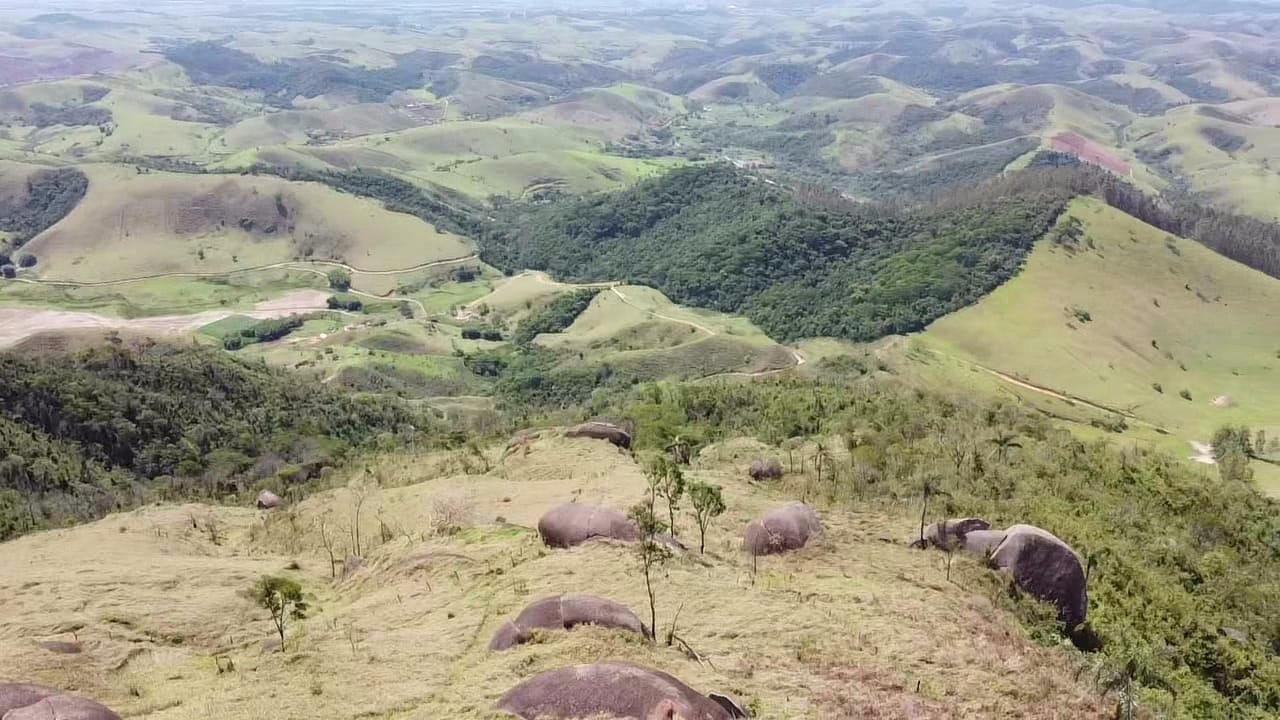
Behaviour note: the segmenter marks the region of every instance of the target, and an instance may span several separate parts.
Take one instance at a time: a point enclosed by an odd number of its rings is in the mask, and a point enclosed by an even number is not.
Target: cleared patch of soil
[[[205,325],[236,315],[243,315],[259,319],[268,319],[327,309],[327,293],[309,289],[292,292],[278,298],[260,303],[253,310],[239,311],[230,309],[205,311],[200,313],[129,319],[105,316],[87,312],[22,308],[0,308],[0,347],[11,347],[30,337],[45,333],[84,330],[122,330],[144,335],[174,335],[190,333]]]
[[[1130,165],[1116,157],[1101,145],[1075,133],[1066,133],[1054,137],[1050,143],[1052,148],[1057,151],[1072,154],[1084,162],[1100,166],[1118,175],[1128,176],[1130,172]]]

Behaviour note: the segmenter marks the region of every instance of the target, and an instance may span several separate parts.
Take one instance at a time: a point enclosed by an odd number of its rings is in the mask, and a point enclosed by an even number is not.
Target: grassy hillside
[[[147,712],[172,720],[206,716],[216,695],[219,712],[231,718],[259,717],[265,706],[381,716],[486,718],[493,699],[524,677],[577,661],[625,659],[668,670],[698,688],[734,694],[760,718],[911,717],[924,713],[963,717],[1110,718],[1119,700],[1100,689],[1125,673],[1139,685],[1121,696],[1171,718],[1263,717],[1278,705],[1267,603],[1277,578],[1260,538],[1274,523],[1274,506],[1239,485],[1209,487],[1164,456],[1082,444],[1047,421],[1003,404],[872,384],[781,382],[648,386],[597,397],[596,408],[634,426],[642,457],[677,434],[701,446],[686,476],[723,486],[728,511],[711,524],[706,553],[674,558],[656,578],[659,630],[677,621],[677,633],[709,662],[700,663],[676,649],[590,628],[548,635],[507,653],[484,648],[496,627],[531,600],[565,591],[603,594],[644,613],[647,604],[634,551],[604,542],[564,552],[543,549],[532,528],[545,508],[572,500],[627,508],[643,494],[643,470],[634,458],[598,441],[563,439],[554,427],[527,435],[509,451],[477,442],[454,451],[375,453],[329,479],[336,488],[273,514],[193,505],[148,508],[73,530],[34,535],[3,546],[0,568],[11,583],[3,629],[19,640],[0,646],[0,662],[28,668],[28,678],[90,693],[127,713]],[[911,551],[905,543],[918,532],[920,483],[929,476],[939,485],[926,517],[975,512],[999,524],[1029,521],[1050,529],[1098,560],[1090,581],[1090,623],[1107,643],[1104,653],[1084,656],[1060,641],[1038,606],[1010,601],[1007,588],[969,558]],[[799,553],[752,562],[739,550],[742,526],[769,506],[806,495],[822,516],[826,533]],[[292,624],[283,654],[263,645],[274,629],[242,594],[258,575],[284,573],[302,582],[313,608],[309,618]],[[752,484],[744,468],[760,456],[779,456],[790,470],[780,483]],[[39,642],[68,639],[84,643],[75,657],[51,656]],[[61,592],[44,599],[15,589],[55,583]],[[184,582],[193,602],[172,603],[173,582]],[[688,516],[679,518],[681,537],[692,542],[695,532]],[[988,450],[1005,437],[1004,452]]]
[[[760,716],[813,719],[879,713],[890,719],[943,710],[972,718],[1011,714],[1048,719],[1068,707],[1075,718],[1103,717],[1090,687],[1072,681],[1072,663],[1058,651],[1039,647],[1022,634],[977,567],[958,560],[949,583],[939,559],[876,540],[908,531],[911,520],[877,512],[823,512],[828,531],[821,542],[797,556],[761,560],[754,583],[750,564],[738,549],[741,526],[786,495],[749,487],[741,470],[759,446],[743,441],[713,449],[690,475],[723,485],[731,510],[712,527],[706,556],[693,555],[670,563],[660,582],[660,620],[666,625],[682,603],[678,633],[711,662],[700,665],[677,650],[590,628],[558,634],[502,654],[485,649],[498,625],[535,599],[567,591],[598,593],[645,613],[645,596],[629,549],[600,544],[570,551],[545,551],[531,529],[543,509],[573,499],[625,508],[640,496],[644,477],[635,462],[605,444],[548,437],[499,465],[497,448],[484,451],[490,471],[460,454],[392,456],[369,466],[386,487],[372,490],[364,504],[364,566],[341,581],[331,580],[316,523],[349,523],[354,500],[347,489],[316,497],[285,514],[267,518],[247,509],[171,506],[151,508],[62,533],[34,536],[5,546],[0,570],[19,583],[58,583],[60,596],[37,605],[30,596],[7,596],[5,630],[25,639],[2,646],[0,663],[26,667],[32,680],[76,687],[127,713],[144,712],[166,720],[202,719],[215,706],[224,717],[247,720],[286,707],[285,718],[312,714],[486,719],[498,694],[540,671],[608,657],[667,670],[699,690],[729,692]],[[254,579],[267,573],[297,577],[312,599],[312,619],[294,625],[285,654],[263,652],[270,622],[241,595]],[[81,625],[77,636],[90,650],[69,660],[50,655],[36,643],[64,621]],[[444,507],[459,507],[460,534],[433,533],[433,518]],[[165,588],[179,580],[191,591],[193,602],[169,603]],[[16,562],[35,553],[49,556],[64,572],[52,576],[51,566]],[[191,519],[202,529],[216,523],[222,538],[217,546]],[[212,654],[236,669],[217,674]],[[379,540],[379,522],[396,534]]]
[[[1208,442],[1216,428],[1230,422],[1280,434],[1280,282],[1222,257],[1197,244],[1168,235],[1093,200],[1077,200],[1064,223],[1075,217],[1084,224],[1079,241],[1065,247],[1044,239],[1028,259],[1024,271],[976,305],[938,320],[917,340],[922,347],[963,358],[1031,383],[1101,405],[1164,429],[1169,435],[1158,435],[1134,422],[1134,431],[1178,453],[1190,454],[1190,441]],[[1038,400],[1063,413],[1070,404],[1043,398]],[[1255,463],[1262,479],[1275,482],[1266,466]]]
[[[167,273],[198,272],[215,273],[300,259],[332,259],[370,270],[393,270],[470,254],[469,241],[437,230],[414,216],[386,211],[378,202],[338,193],[319,184],[286,182],[275,178],[139,172],[133,168],[107,165],[86,167],[90,178],[88,194],[70,215],[27,245],[40,261],[37,269],[43,278],[95,282]]]

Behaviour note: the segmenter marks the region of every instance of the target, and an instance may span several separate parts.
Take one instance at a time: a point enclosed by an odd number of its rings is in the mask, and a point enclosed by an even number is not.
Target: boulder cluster
[[[1057,605],[1059,621],[1068,631],[1083,624],[1087,616],[1087,594],[1085,573],[1078,556],[1068,544],[1044,529],[1030,525],[1014,525],[1004,530],[992,530],[986,521],[975,518],[942,520],[928,527],[916,545],[963,551],[994,568],[1007,572],[1019,589],[1039,599]]]

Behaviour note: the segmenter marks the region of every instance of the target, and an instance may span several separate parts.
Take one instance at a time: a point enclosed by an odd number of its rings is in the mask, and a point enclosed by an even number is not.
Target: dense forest
[[[106,108],[88,105],[55,106],[43,103],[34,103],[30,106],[30,110],[27,122],[33,126],[42,128],[60,125],[65,126],[103,126],[113,121],[112,113]]]
[[[1280,714],[1280,626],[1274,600],[1280,595],[1280,504],[1260,495],[1247,481],[1210,479],[1168,454],[1078,439],[1050,419],[1009,404],[921,392],[884,380],[857,382],[833,377],[823,380],[788,378],[748,383],[645,385],[596,396],[583,414],[618,418],[633,429],[639,451],[661,451],[677,438],[696,445],[744,435],[793,449],[779,453],[784,464],[824,464],[820,485],[810,473],[804,493],[840,508],[890,507],[904,516],[919,517],[924,487],[931,493],[926,519],[979,516],[999,527],[1025,522],[1048,529],[1070,543],[1089,565],[1089,626],[1104,647],[1092,660],[1091,679],[1114,688],[1128,682],[1139,688],[1140,706],[1162,718],[1266,718]],[[1042,640],[1055,646],[1060,639],[1049,633]],[[995,592],[995,601],[1008,602],[1003,592]],[[1034,628],[1034,612],[1024,616]]]
[[[354,447],[421,437],[431,429],[431,418],[393,399],[346,394],[266,366],[241,362],[217,350],[198,347],[111,345],[74,354],[35,356],[0,354],[0,505],[0,540],[28,530],[84,520],[155,498],[221,497],[267,483],[280,490],[317,476],[327,466],[337,463]]]
[[[88,187],[88,178],[78,169],[72,167],[37,171],[28,179],[25,194],[8,198],[0,197],[0,230],[14,234],[9,241],[11,247],[18,247],[55,224],[71,212],[84,196]]]
[[[505,270],[539,269],[576,282],[618,280],[656,287],[678,302],[746,315],[777,339],[826,336],[863,340],[919,329],[940,316],[978,299],[1014,274],[1034,242],[1047,231],[1065,205],[1065,193],[1053,190],[992,198],[974,206],[907,213],[874,208],[833,211],[804,205],[793,194],[720,164],[679,169],[620,193],[517,208],[507,214],[508,224],[492,227],[481,238],[483,259]]]
[[[581,313],[585,311],[599,290],[587,288],[560,294],[556,296],[546,305],[538,309],[520,323],[513,336],[513,341],[518,345],[526,345],[538,335],[546,333],[559,333],[569,328]]]
[[[300,96],[309,98],[332,93],[351,95],[359,102],[382,102],[393,92],[423,87],[424,76],[455,57],[442,53],[408,53],[397,57],[396,66],[386,68],[369,68],[316,59],[298,59],[268,64],[247,53],[213,41],[202,41],[172,46],[165,51],[165,57],[183,68],[195,83],[262,92],[267,102],[282,107],[292,107],[294,98]]]

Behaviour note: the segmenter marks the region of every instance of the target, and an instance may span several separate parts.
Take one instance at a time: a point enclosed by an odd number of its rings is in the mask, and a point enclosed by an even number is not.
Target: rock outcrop
[[[969,532],[989,530],[990,525],[987,521],[977,518],[960,518],[939,521],[925,528],[923,542],[926,547],[936,547],[944,549],[956,549],[963,545],[965,537]]]
[[[1008,571],[1019,588],[1025,592],[1044,601],[1053,602],[1058,608],[1059,619],[1068,630],[1085,622],[1087,614],[1087,596],[1084,571],[1078,557],[1072,548],[1054,535],[1038,527],[1027,525],[1015,525],[1005,530],[1005,537],[990,554],[990,562],[994,566]]]
[[[775,480],[783,477],[783,467],[778,459],[770,458],[768,459],[758,459],[752,462],[748,469],[748,473],[751,478],[756,481],[769,480]]]
[[[744,532],[744,546],[748,553],[756,556],[780,553],[799,549],[805,546],[812,538],[821,533],[822,526],[814,510],[809,506],[800,502],[793,502],[769,511],[760,518],[748,524]]]
[[[256,502],[256,507],[260,510],[266,510],[278,508],[282,503],[282,499],[274,493],[268,490],[264,490],[259,493]]]
[[[638,617],[623,605],[608,599],[588,595],[574,594],[565,594],[542,599],[529,604],[515,619],[503,623],[490,642],[489,647],[491,651],[506,650],[528,641],[534,630],[568,630],[580,625],[594,625],[622,630],[647,636],[648,632]]]
[[[4,720],[121,720],[117,714],[95,702],[51,688],[31,684],[0,683],[0,717]]]
[[[566,438],[584,438],[605,440],[622,449],[627,450],[631,448],[632,440],[631,435],[620,427],[610,423],[594,421],[576,426],[565,433]]]
[[[497,711],[527,720],[597,718],[623,718],[641,720],[733,720],[747,717],[733,702],[719,695],[715,700],[696,691],[666,673],[625,663],[608,662],[562,668],[538,675],[513,688],[501,697],[496,706]]]
[[[568,548],[596,539],[611,539],[628,542],[638,541],[642,535],[636,525],[623,512],[597,506],[572,503],[556,507],[546,512],[539,521],[538,530],[543,542],[550,547]]]

